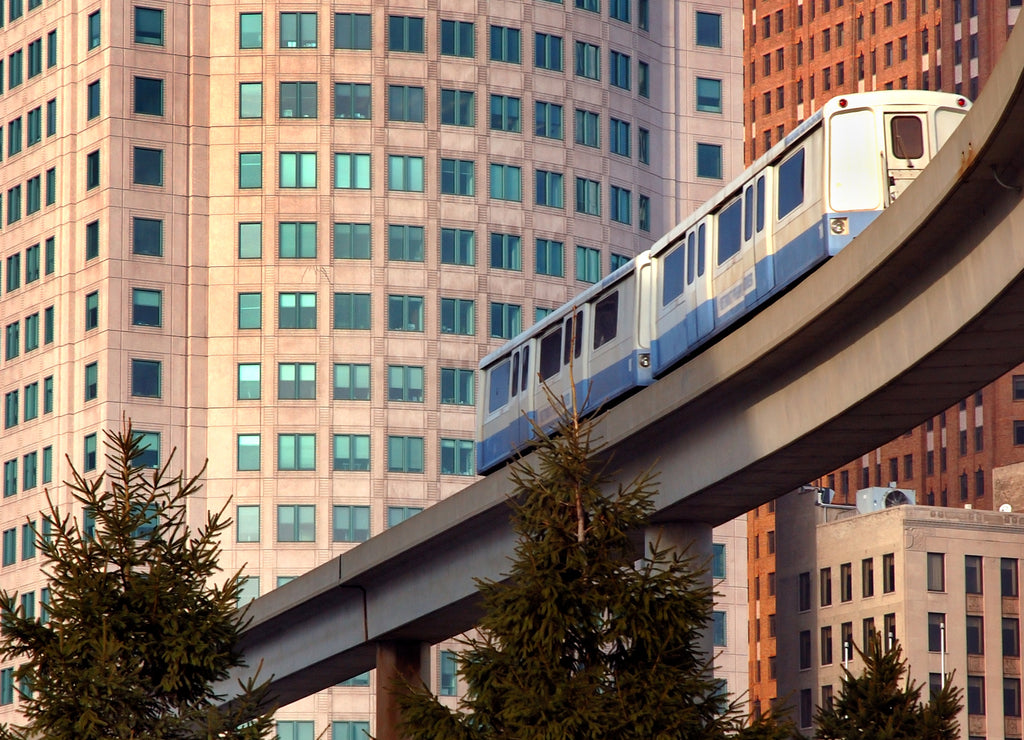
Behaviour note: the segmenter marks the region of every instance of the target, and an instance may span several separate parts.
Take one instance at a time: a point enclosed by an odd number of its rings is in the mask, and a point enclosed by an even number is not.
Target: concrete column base
[[[405,740],[405,735],[399,733],[401,716],[397,700],[397,692],[401,692],[402,683],[406,682],[415,685],[421,680],[429,686],[430,645],[416,641],[391,640],[377,642],[377,659],[376,736],[377,740]]]
[[[689,547],[689,554],[694,557],[698,565],[706,565],[702,584],[710,588],[713,584],[711,569],[711,559],[713,554],[712,539],[712,525],[699,522],[670,522],[649,526],[645,531],[645,557],[649,552],[650,543],[657,543],[660,549],[673,548],[681,551]],[[698,647],[706,657],[714,656],[713,635],[710,625],[703,632],[702,638]]]

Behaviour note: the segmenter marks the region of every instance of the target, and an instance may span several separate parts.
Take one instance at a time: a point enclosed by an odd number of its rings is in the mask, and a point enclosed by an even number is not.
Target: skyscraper
[[[67,508],[65,457],[89,475],[103,467],[103,433],[129,415],[149,448],[144,463],[159,466],[177,448],[176,464],[193,473],[209,458],[204,495],[192,516],[227,505],[236,523],[222,561],[225,570],[244,569],[249,597],[265,592],[458,490],[471,480],[476,365],[479,357],[649,244],[732,176],[739,161],[740,9],[642,0],[375,2],[265,4],[98,0],[6,0],[0,18],[0,155],[0,288],[4,357],[0,372],[5,405],[1,575],[5,588],[41,592],[45,585],[23,525],[42,509],[44,486]],[[282,710],[282,737],[307,738],[334,720],[335,738],[358,732],[372,712],[372,696],[363,680]],[[0,666],[0,721],[17,712],[16,692],[7,665]]]

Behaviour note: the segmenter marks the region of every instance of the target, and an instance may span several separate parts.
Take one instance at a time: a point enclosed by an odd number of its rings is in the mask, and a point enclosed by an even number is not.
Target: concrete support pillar
[[[429,686],[430,645],[416,641],[398,640],[377,642],[377,659],[376,736],[377,740],[405,740],[405,736],[399,733],[400,713],[396,694],[403,681],[414,685],[421,680]]]
[[[661,549],[671,548],[682,550],[689,547],[689,554],[695,558],[698,564],[706,564],[703,585],[710,587],[714,584],[710,568],[713,553],[712,526],[707,523],[684,521],[658,524],[649,526],[645,532],[645,556],[649,551],[649,544],[657,542]],[[699,648],[705,656],[709,657],[714,654],[712,629],[709,625],[702,635]]]

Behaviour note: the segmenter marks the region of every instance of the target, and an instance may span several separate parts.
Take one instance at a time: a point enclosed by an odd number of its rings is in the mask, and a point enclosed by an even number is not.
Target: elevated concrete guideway
[[[820,475],[881,444],[974,391],[1024,359],[1024,205],[1019,187],[1024,177],[1024,31],[1014,32],[981,98],[943,150],[917,180],[854,244],[756,317],[693,360],[609,411],[597,428],[625,477],[650,466],[661,472],[656,521],[720,523]],[[475,578],[500,578],[514,545],[506,506],[507,472],[501,470],[253,603],[241,647],[251,667],[264,662],[263,675],[274,674],[273,691],[283,705],[374,667],[378,644],[404,640],[433,643],[472,628],[477,616]],[[219,688],[233,691],[234,678]]]

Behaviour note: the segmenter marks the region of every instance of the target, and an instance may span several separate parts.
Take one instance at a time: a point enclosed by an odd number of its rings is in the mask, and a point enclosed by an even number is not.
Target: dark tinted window
[[[778,170],[779,183],[778,188],[778,219],[782,219],[803,202],[804,198],[804,150],[801,149],[781,165]]]
[[[717,260],[719,265],[724,264],[727,260],[740,251],[741,241],[740,237],[741,217],[741,202],[738,198],[718,215],[718,245]]]
[[[508,402],[508,398],[510,370],[510,360],[505,360],[500,364],[492,368],[490,372],[490,379],[488,411],[493,412],[501,408]]]
[[[915,116],[895,116],[890,120],[893,156],[902,159],[916,159],[923,156],[923,134],[921,120]]]
[[[593,346],[595,350],[616,337],[617,330],[618,304],[619,292],[616,292],[600,300],[595,306],[594,323],[594,337]]]
[[[765,176],[758,177],[756,188],[756,230],[759,234],[764,228],[765,222]]]
[[[663,305],[666,305],[682,293],[684,276],[684,266],[683,262],[685,250],[683,245],[680,245],[666,256],[662,262],[663,266]]]
[[[541,380],[546,380],[556,374],[559,370],[561,366],[560,358],[561,344],[561,328],[559,327],[550,333],[541,340],[540,351],[540,364],[539,371]]]

